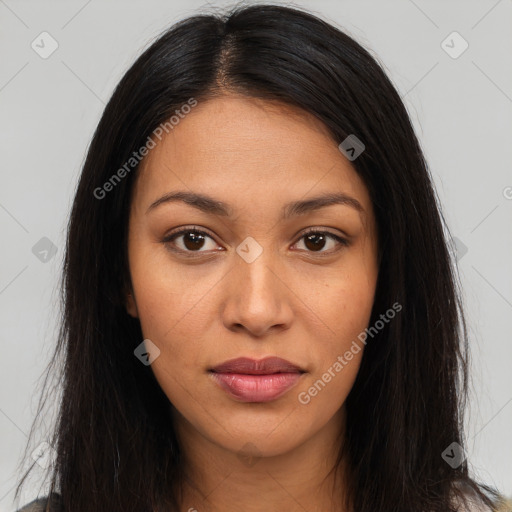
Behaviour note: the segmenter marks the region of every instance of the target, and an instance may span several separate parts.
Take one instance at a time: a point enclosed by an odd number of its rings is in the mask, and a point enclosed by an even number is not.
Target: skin
[[[343,433],[346,417],[344,402],[357,376],[363,349],[307,404],[299,403],[298,395],[312,386],[349,348],[369,323],[378,275],[378,246],[374,214],[367,188],[321,122],[304,111],[279,103],[233,95],[227,95],[199,103],[144,159],[137,177],[130,211],[128,252],[132,294],[127,299],[127,312],[140,320],[145,339],[150,339],[161,351],[150,367],[173,406],[174,423],[186,461],[187,481],[180,510],[217,511],[343,511],[339,497],[331,495],[333,487],[343,490],[345,469],[336,480],[327,474],[334,464],[339,433]],[[207,369],[240,355],[257,359],[269,356],[282,357],[306,370],[298,384],[279,399],[264,403],[244,403],[229,397],[212,379]],[[334,192],[343,192],[360,202],[364,212],[347,205],[335,204],[285,220],[281,218],[284,204]],[[152,203],[167,193],[179,190],[206,194],[229,205],[232,215],[228,217],[202,212],[183,201],[166,202],[147,211]],[[186,235],[164,243],[165,237],[183,226],[208,232],[202,245],[186,244]],[[263,252],[249,264],[235,250],[250,235],[262,248]],[[348,239],[348,247],[329,237],[308,245],[303,234],[310,227]]]

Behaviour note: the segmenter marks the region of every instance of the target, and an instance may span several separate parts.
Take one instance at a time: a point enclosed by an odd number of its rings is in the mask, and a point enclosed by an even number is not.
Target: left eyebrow
[[[364,209],[358,200],[343,193],[329,193],[305,200],[288,203],[283,209],[283,218],[286,219],[294,216],[303,215],[312,211],[315,211],[321,208],[337,204],[344,205],[354,208],[359,212],[364,212]]]
[[[206,213],[229,217],[233,215],[233,209],[228,204],[204,194],[195,193],[184,191],[177,191],[166,194],[155,201],[148,207],[146,214],[152,210],[163,204],[177,201],[181,201]],[[329,193],[304,200],[287,203],[283,208],[282,218],[287,219],[294,216],[299,216],[329,206],[337,204],[351,207],[355,209],[359,212],[364,212],[364,209],[358,200],[343,193]]]

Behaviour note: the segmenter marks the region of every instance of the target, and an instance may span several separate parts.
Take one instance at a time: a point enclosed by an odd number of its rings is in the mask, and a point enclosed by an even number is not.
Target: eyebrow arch
[[[159,205],[172,202],[181,201],[205,213],[228,217],[232,216],[233,210],[229,205],[204,194],[195,193],[184,191],[176,191],[164,195],[152,203],[147,210],[146,214],[158,207]],[[283,208],[282,218],[287,219],[291,217],[305,214],[319,209],[328,206],[336,204],[349,206],[355,209],[359,212],[364,212],[364,209],[358,200],[343,193],[328,193],[305,200],[291,202],[286,204]]]

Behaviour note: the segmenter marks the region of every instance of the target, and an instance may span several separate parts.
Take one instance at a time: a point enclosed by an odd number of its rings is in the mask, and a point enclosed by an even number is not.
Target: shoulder
[[[40,498],[36,499],[29,503],[25,505],[16,512],[46,512],[47,508],[47,505],[49,505],[49,512],[62,512],[60,500],[60,495],[56,493],[52,493],[49,497]]]
[[[40,498],[42,499],[37,499],[27,504],[17,511],[18,512],[44,512],[46,508],[47,502],[47,498]]]
[[[468,495],[464,501],[460,500],[455,500],[455,502],[458,506],[458,510],[462,512],[512,512],[512,502],[504,496],[500,497],[501,501],[497,506],[490,508],[482,504],[480,500],[476,499],[473,495]]]
[[[512,499],[510,498],[505,498],[504,496],[503,501],[503,502],[497,512],[512,512]]]

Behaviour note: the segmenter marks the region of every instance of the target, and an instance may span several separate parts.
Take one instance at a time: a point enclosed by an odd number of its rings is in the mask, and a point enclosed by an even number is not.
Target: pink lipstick
[[[277,399],[297,384],[305,370],[281,358],[273,357],[257,360],[243,357],[227,361],[210,369],[210,374],[216,383],[234,399],[244,402],[267,402]]]

